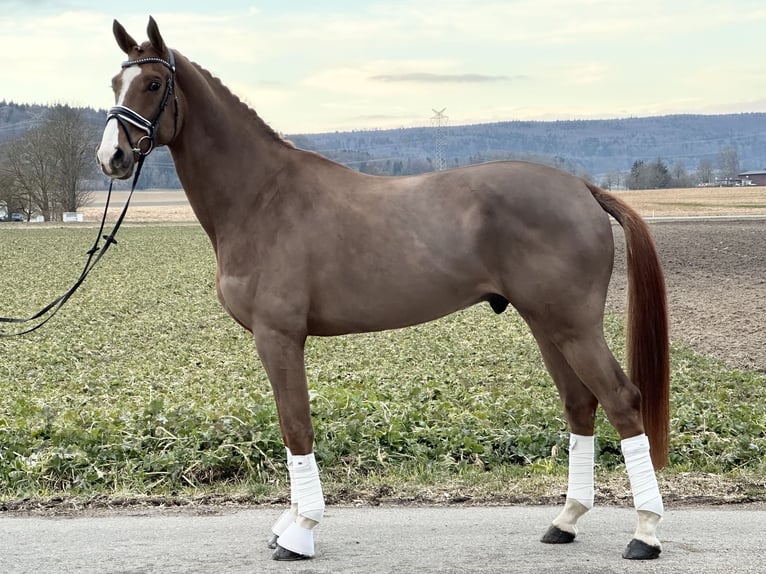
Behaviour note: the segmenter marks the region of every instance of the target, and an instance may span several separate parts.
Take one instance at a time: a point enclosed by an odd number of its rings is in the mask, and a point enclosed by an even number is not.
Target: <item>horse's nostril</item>
[[[113,171],[120,171],[127,167],[128,163],[128,160],[125,153],[119,148],[116,148],[109,162],[110,166]]]

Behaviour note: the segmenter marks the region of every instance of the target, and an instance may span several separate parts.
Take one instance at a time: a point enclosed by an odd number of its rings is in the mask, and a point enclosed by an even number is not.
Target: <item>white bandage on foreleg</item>
[[[287,461],[287,465],[290,481],[290,493],[291,509],[297,511],[297,498],[292,478],[293,456],[289,448],[286,448]]]
[[[291,507],[287,510],[283,512],[271,528],[273,534],[278,537],[293,523],[295,522],[297,515],[297,500],[295,497],[294,488],[290,480],[291,500]],[[286,448],[287,462],[288,473],[292,465],[292,454],[289,448]]]
[[[321,521],[325,506],[323,494],[314,453],[306,455],[293,455],[290,467],[291,492],[295,497],[298,507],[298,515],[295,522],[305,528],[312,528]]]
[[[652,462],[650,456],[650,448],[648,438],[645,434],[641,434],[621,441],[621,446],[629,478],[636,510],[644,510],[652,512],[660,516],[664,515],[664,508]]]
[[[594,437],[572,434],[570,435],[569,452],[569,472],[567,498],[577,501],[590,511],[594,504]]]

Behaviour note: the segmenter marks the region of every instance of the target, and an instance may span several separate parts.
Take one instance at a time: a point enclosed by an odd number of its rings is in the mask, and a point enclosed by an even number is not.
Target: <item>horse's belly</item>
[[[469,288],[448,288],[444,285],[435,286],[429,289],[413,290],[383,286],[361,289],[351,293],[347,292],[333,301],[325,301],[323,305],[312,305],[309,315],[309,335],[334,335],[352,333],[378,331],[404,327],[434,320],[474,304],[483,299],[486,292],[477,284]]]

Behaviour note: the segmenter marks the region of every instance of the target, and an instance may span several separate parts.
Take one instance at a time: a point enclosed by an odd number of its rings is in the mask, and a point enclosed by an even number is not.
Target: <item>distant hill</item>
[[[445,157],[448,167],[498,159],[531,159],[554,164],[574,172],[602,175],[611,172],[628,172],[635,160],[653,161],[660,158],[670,165],[683,161],[687,171],[694,172],[702,159],[715,162],[720,149],[733,146],[737,149],[742,170],[763,169],[766,165],[766,114],[761,113],[719,115],[680,115],[625,119],[536,122],[518,121],[450,127],[444,128]],[[324,133],[290,137],[297,143],[331,157],[352,151],[366,154],[368,163],[376,160],[385,164],[399,160],[433,158],[435,151],[435,128],[412,128],[408,129]],[[356,158],[357,166],[366,158]]]
[[[497,159],[525,159],[555,165],[572,172],[597,178],[609,173],[628,172],[634,161],[663,159],[669,166],[682,161],[687,172],[694,172],[702,159],[715,163],[719,152],[726,147],[736,147],[742,171],[766,168],[766,112],[722,115],[681,115],[605,120],[549,121],[516,121],[443,127],[445,158],[448,168]],[[396,174],[416,173],[433,170],[435,151],[435,128],[420,128],[285,135],[299,147],[315,151],[358,170],[373,173]],[[0,157],[2,153],[2,144],[21,134],[43,118],[47,107],[0,101]],[[160,149],[152,154],[146,164],[141,187],[180,188],[167,149]],[[84,109],[86,118],[100,129],[105,119],[105,110]],[[104,182],[93,182],[98,187]]]

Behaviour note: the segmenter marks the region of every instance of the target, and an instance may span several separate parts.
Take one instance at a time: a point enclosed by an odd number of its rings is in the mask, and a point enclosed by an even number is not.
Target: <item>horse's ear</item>
[[[115,19],[113,23],[113,33],[119,47],[128,55],[138,46],[137,42],[130,36],[122,25]]]
[[[165,43],[159,31],[156,21],[150,16],[147,28],[147,32],[149,40],[152,45],[161,55],[165,54],[166,50]]]

